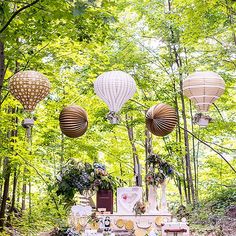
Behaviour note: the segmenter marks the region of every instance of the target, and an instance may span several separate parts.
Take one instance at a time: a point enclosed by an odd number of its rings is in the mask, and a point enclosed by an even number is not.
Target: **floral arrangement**
[[[57,195],[62,195],[68,200],[72,200],[76,192],[78,192],[82,195],[90,195],[90,196],[100,189],[116,189],[121,182],[119,179],[112,176],[107,172],[105,167],[103,164],[95,163],[93,165],[89,163],[76,162],[75,160],[71,159],[63,168],[56,182],[57,188]]]
[[[174,175],[174,172],[173,167],[159,156],[156,154],[151,154],[147,159],[148,172],[145,179],[147,184],[150,185],[157,186],[165,181],[166,178]]]
[[[146,206],[144,202],[143,204],[143,202],[139,200],[139,202],[138,200],[134,206],[133,211],[134,211],[136,215],[140,215],[145,213],[146,211]]]

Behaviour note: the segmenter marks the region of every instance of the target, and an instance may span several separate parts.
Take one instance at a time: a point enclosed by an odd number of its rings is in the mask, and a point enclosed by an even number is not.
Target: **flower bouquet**
[[[57,192],[56,190],[57,195],[62,195],[68,203],[73,203],[74,194],[78,192],[82,195],[88,196],[92,196],[96,192],[101,189],[114,189],[118,187],[121,182],[119,179],[114,177],[107,172],[105,167],[103,164],[95,163],[94,164],[77,162],[71,158],[68,163],[63,167],[61,172],[56,182]]]

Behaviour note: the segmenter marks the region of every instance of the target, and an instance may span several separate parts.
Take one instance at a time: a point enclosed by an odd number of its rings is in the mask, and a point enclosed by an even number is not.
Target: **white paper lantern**
[[[185,79],[183,83],[183,92],[185,96],[186,96],[195,103],[196,107],[199,112],[207,112],[211,104],[219,98],[223,93],[225,89],[225,84],[223,78],[216,73],[208,71],[206,72],[196,72],[192,74]]]
[[[136,85],[134,79],[128,74],[122,71],[109,71],[111,72],[106,72],[99,76],[98,77],[96,81],[94,83],[94,88],[97,95],[108,105],[110,112],[108,115],[108,119],[110,119],[111,123],[117,123],[118,121],[117,116],[114,114],[116,113],[121,109],[125,102],[129,100],[134,94],[136,91]]]
[[[225,89],[225,83],[222,77],[220,76],[216,73],[208,71],[204,72],[196,72],[192,74],[185,79],[183,83],[183,91],[184,95],[188,97],[190,100],[194,102],[197,109],[199,113],[195,115],[194,119],[196,123],[205,128],[212,119],[207,115],[201,113],[203,113],[208,111],[211,104],[215,102],[223,93]]]

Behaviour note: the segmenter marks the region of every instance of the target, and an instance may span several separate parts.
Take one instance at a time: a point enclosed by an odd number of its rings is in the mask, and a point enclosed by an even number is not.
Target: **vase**
[[[167,179],[166,179],[160,184],[161,186],[161,195],[160,208],[161,212],[168,212],[167,203],[166,197],[166,193]]]
[[[97,210],[100,208],[105,208],[107,212],[113,213],[113,191],[111,190],[98,190],[97,193],[97,199],[96,204],[97,202],[96,206]]]
[[[157,199],[157,186],[150,185],[149,188],[148,197],[148,201],[149,205],[148,212],[150,214],[154,214],[158,213],[157,206],[158,208]]]

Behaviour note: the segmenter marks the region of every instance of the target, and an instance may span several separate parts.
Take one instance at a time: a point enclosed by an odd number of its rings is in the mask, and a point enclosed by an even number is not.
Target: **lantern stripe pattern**
[[[81,107],[77,105],[70,105],[72,106],[65,107],[61,112],[59,118],[61,131],[67,136],[72,138],[76,138],[81,136],[86,132],[88,125],[88,121],[87,112]]]
[[[94,83],[94,88],[96,93],[108,106],[110,111],[114,112],[118,112],[126,101],[130,99],[134,94],[136,91],[136,85],[134,79],[128,74],[124,72],[120,71],[109,71],[111,72],[106,72],[99,76],[98,77],[96,81]]]
[[[149,131],[153,134],[159,136],[165,136],[172,132],[175,127],[177,123],[177,116],[175,110],[170,106],[166,104],[160,104],[153,106],[147,111],[146,116],[146,126]]]
[[[38,102],[39,102],[47,96],[50,90],[50,82],[45,76],[38,72],[34,71],[21,71],[12,76],[9,83],[9,88],[11,93],[16,99],[20,101],[26,111],[32,112],[35,108]]]
[[[199,112],[207,112],[211,104],[217,100],[223,93],[225,89],[225,83],[222,77],[220,76],[216,73],[206,71],[208,72],[196,72],[192,74],[185,79],[183,83],[183,94],[186,96],[195,103],[196,107]]]

